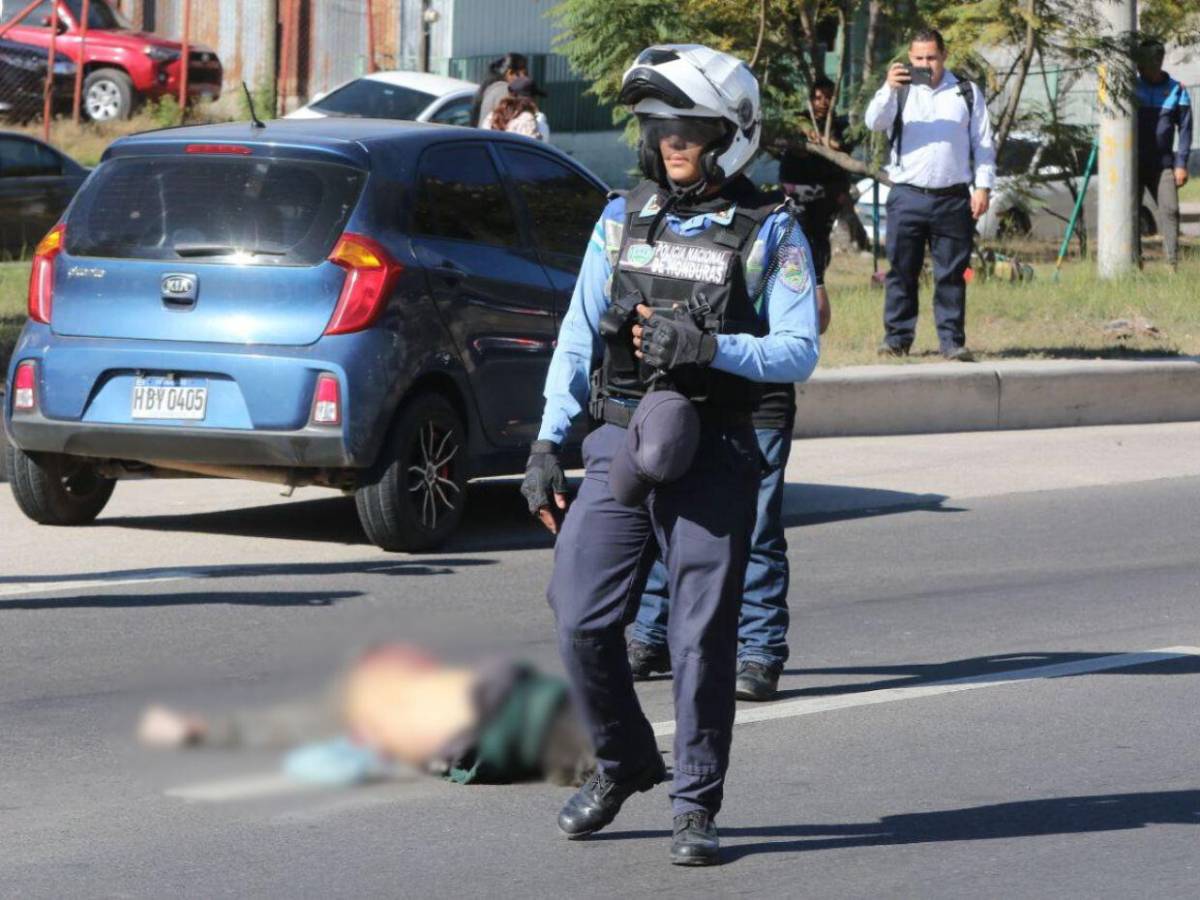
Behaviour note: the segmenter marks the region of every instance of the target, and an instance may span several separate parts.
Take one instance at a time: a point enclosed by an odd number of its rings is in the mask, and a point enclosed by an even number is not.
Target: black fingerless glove
[[[683,365],[709,366],[715,357],[717,344],[715,336],[704,332],[688,317],[676,319],[656,314],[645,321],[641,347],[643,358],[651,367],[668,371]]]
[[[551,441],[535,441],[531,447],[521,491],[528,503],[531,514],[536,515],[539,509],[556,506],[554,494],[566,494],[568,490],[566,476],[558,457],[558,445]]]

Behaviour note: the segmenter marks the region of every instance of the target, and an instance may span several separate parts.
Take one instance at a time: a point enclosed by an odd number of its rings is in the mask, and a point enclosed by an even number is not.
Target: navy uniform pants
[[[783,518],[783,502],[786,468],[792,445],[792,426],[789,422],[784,428],[755,428],[756,438],[766,467],[757,490],[756,513],[740,607],[738,661],[754,661],[777,671],[781,671],[789,656],[787,640],[790,618],[787,600],[790,581],[787,541]],[[659,560],[652,568],[631,635],[633,639],[652,647],[666,647],[671,605],[665,565]]]
[[[970,211],[969,189],[945,195],[927,194],[906,185],[895,185],[888,194],[886,248],[890,269],[887,275],[884,319],[886,344],[906,348],[913,343],[918,315],[918,281],[923,268],[926,244],[930,247],[933,265],[934,287],[933,305],[940,347],[944,350],[965,345],[966,286],[964,274],[970,260],[975,224]]]
[[[672,663],[676,724],[671,797],[675,815],[698,809],[715,816],[721,805],[732,736],[738,615],[761,468],[754,432],[748,420],[744,425],[704,425],[700,450],[692,467],[681,479],[655,489],[641,507],[627,508],[612,498],[607,482],[609,463],[626,436],[626,430],[607,424],[590,434],[583,447],[586,476],[559,534],[548,597],[556,617],[559,644],[573,698],[591,737],[601,771],[618,782],[637,774],[658,751],[653,731],[637,700],[623,633],[636,614],[647,576],[662,547],[673,605],[667,634]]]

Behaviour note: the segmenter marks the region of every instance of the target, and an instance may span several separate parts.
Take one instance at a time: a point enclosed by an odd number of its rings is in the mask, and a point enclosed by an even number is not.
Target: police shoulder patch
[[[812,264],[804,248],[800,246],[791,246],[780,249],[781,255],[779,273],[779,278],[783,285],[793,292],[804,293],[809,289],[812,281]]]

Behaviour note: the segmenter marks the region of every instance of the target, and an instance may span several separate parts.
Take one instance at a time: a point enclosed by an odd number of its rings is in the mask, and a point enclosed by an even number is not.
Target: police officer
[[[763,195],[740,173],[755,155],[762,129],[758,85],[749,68],[731,56],[695,44],[647,48],[625,75],[620,101],[632,105],[641,127],[640,164],[648,179],[608,204],[593,234],[548,373],[544,419],[529,459],[522,489],[532,511],[558,536],[549,595],[572,693],[596,749],[597,773],[562,808],[558,825],[571,839],[591,834],[612,822],[626,798],[665,779],[663,760],[635,693],[622,631],[634,615],[650,567],[662,549],[674,606],[668,637],[674,673],[675,712],[672,862],[692,865],[718,862],[718,838],[713,820],[720,809],[732,735],[738,610],[761,463],[750,418],[761,383],[803,381],[816,365],[819,350],[811,257],[805,238],[779,196]],[[656,388],[669,388],[692,400],[701,422],[698,450],[681,477],[655,487],[636,507],[616,500],[608,476],[641,398]],[[583,443],[586,478],[572,504],[557,453],[571,423],[586,408],[601,424]],[[757,305],[747,283],[755,276],[768,284]]]

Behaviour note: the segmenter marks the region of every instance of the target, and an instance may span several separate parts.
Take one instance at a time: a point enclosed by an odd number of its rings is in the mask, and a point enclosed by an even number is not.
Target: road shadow
[[[371,546],[359,522],[353,499],[339,494],[331,494],[326,497],[203,513],[170,515],[102,517],[92,527],[111,527],[173,533],[200,533],[241,537],[312,541],[345,545]]]
[[[195,514],[111,517],[99,519],[93,526],[176,533],[197,533],[371,546],[359,523],[354,501],[341,495],[260,506]],[[520,477],[476,481],[469,486],[467,511],[460,530],[440,549],[444,552],[489,552],[523,549],[552,548],[555,539],[532,518],[519,491]],[[960,512],[961,508],[945,506],[946,496],[850,486],[803,483],[790,483],[785,486],[784,524],[792,527],[918,511]],[[573,491],[578,489],[578,480],[572,480]]]
[[[393,576],[412,576],[452,574],[456,568],[495,565],[495,560],[468,558],[440,558],[431,560],[415,559],[411,560],[389,559],[353,562],[311,563],[240,564],[186,567],[164,567],[69,574],[0,576],[0,585],[9,584],[52,585],[58,583],[95,580],[128,581],[176,580],[185,577],[210,578],[280,577],[378,574]]]
[[[785,485],[783,522],[787,528],[919,511],[962,512],[961,508],[944,505],[949,497],[938,494],[924,494],[862,487],[794,482]],[[463,527],[446,545],[445,550],[460,552],[480,552],[553,546],[553,539],[529,514],[523,498],[519,494],[520,478],[490,480],[471,485],[470,504]],[[578,489],[578,481],[572,481],[573,491]]]
[[[1032,668],[1091,660],[1116,655],[1124,651],[1082,653],[1066,652],[1033,652],[984,656],[942,663],[818,668],[794,668],[784,670],[784,675],[813,677],[826,675],[841,676],[881,675],[886,677],[848,684],[821,685],[777,691],[776,699],[846,695],[895,688],[910,687],[968,679],[986,680],[988,676],[1001,677],[1007,673],[1024,671]],[[1200,655],[1175,656],[1166,655],[1136,666],[1127,666],[1083,673],[1089,675],[1117,674],[1168,675],[1200,675]]]
[[[910,492],[863,487],[797,482],[788,482],[784,488],[783,520],[785,527],[795,527],[923,511],[955,513],[964,512],[965,508],[946,505],[947,496],[940,494],[919,494]]]
[[[283,591],[279,592],[203,592],[128,594],[106,594],[42,598],[24,598],[10,601],[0,598],[0,612],[16,610],[34,611],[85,608],[156,608],[180,606],[214,606],[301,607],[330,607],[341,601],[364,596],[360,591]]]
[[[721,827],[722,838],[784,838],[754,843],[736,843],[723,847],[722,856],[727,864],[754,855],[882,846],[1092,833],[1137,829],[1160,824],[1200,824],[1200,789],[1066,797],[1014,802],[928,812],[884,816],[876,822],[841,824],[811,824]],[[661,839],[663,831],[641,830],[601,832],[587,840]]]

